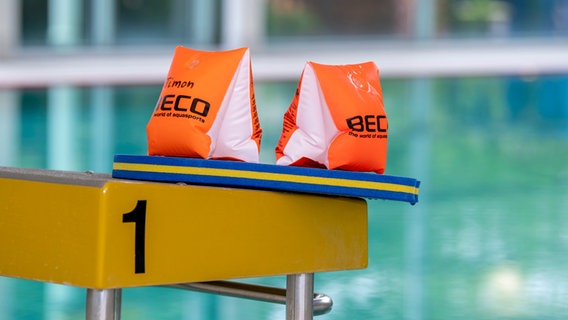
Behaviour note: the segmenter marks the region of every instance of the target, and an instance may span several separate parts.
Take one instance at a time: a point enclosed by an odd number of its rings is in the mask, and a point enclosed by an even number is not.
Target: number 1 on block
[[[134,256],[135,273],[137,274],[141,273],[145,273],[145,236],[146,214],[146,200],[138,200],[136,207],[132,211],[123,214],[122,219],[122,223],[135,223]]]

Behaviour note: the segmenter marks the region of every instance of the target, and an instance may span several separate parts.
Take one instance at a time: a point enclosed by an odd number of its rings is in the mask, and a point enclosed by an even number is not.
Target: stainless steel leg
[[[102,290],[92,289],[87,289],[86,308],[86,320],[120,320],[121,306],[121,289],[106,289]]]
[[[300,274],[287,275],[287,279],[286,308],[286,320],[304,320],[313,319],[314,276],[314,273],[306,273]]]

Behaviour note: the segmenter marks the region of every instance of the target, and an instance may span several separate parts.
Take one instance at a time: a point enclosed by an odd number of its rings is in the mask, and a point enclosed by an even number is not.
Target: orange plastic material
[[[325,65],[312,62],[308,62],[305,67],[293,100],[284,116],[282,133],[276,149],[277,164],[284,165],[316,167],[354,171],[384,173],[386,165],[388,133],[388,123],[383,103],[382,90],[379,78],[379,70],[373,62],[349,65]]]
[[[249,50],[245,48],[220,52],[200,51],[179,46],[176,49],[167,78],[163,86],[161,94],[147,127],[149,155],[154,155],[211,159],[229,159],[258,163],[260,143],[262,133],[256,109]]]

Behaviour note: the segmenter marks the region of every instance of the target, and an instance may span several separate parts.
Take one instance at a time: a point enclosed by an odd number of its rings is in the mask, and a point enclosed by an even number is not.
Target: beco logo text
[[[156,109],[163,111],[172,111],[170,110],[186,112],[188,111],[192,113],[203,117],[207,117],[210,107],[210,103],[202,99],[196,98],[192,98],[191,96],[183,95],[168,94],[160,98],[156,107]]]
[[[383,115],[359,115],[346,119],[348,128],[356,132],[366,132],[370,133],[377,132],[387,132],[388,125],[387,122],[387,117]]]

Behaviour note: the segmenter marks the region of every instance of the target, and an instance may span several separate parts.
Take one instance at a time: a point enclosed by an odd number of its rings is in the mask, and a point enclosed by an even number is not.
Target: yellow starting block
[[[0,275],[77,286],[87,288],[87,319],[116,319],[111,289],[277,275],[309,275],[315,272],[366,268],[367,264],[367,205],[363,199],[268,191],[113,179],[109,175],[26,169],[0,168],[0,243]],[[313,278],[288,278],[300,281],[301,287],[307,284],[309,303],[313,294]],[[311,317],[312,308],[304,307],[286,314],[305,312]],[[292,315],[289,319],[305,319]]]

